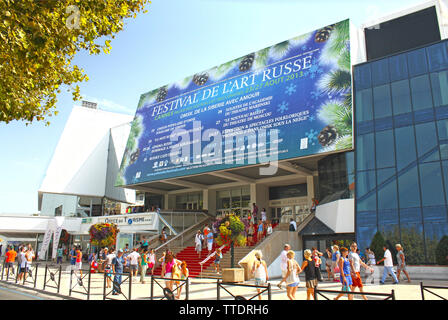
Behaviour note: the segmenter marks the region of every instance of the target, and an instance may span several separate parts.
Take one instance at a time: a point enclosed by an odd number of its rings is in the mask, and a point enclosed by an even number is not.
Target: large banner
[[[349,20],[345,20],[248,55],[142,95],[140,99],[117,180],[116,185],[123,186],[255,164],[269,164],[278,161],[334,151],[352,149],[352,114],[350,40]],[[263,175],[275,174],[275,171],[259,172]]]

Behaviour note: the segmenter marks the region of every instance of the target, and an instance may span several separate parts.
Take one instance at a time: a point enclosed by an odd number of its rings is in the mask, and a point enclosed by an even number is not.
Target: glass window
[[[445,235],[448,234],[448,225],[446,221],[440,222],[425,222],[424,226],[425,240],[426,249],[427,257],[427,263],[436,263],[436,249],[440,239]]]
[[[431,79],[432,89],[434,100],[434,106],[436,107],[448,105],[448,71],[442,71],[444,72],[432,73],[431,75]]]
[[[374,106],[374,110],[375,118],[377,119],[390,116],[392,115],[391,101],[390,92],[390,86],[388,85],[384,85],[373,88]]]
[[[422,206],[430,206],[445,205],[445,198],[443,194],[443,190],[441,167],[439,162],[434,163],[426,163],[420,165],[420,175],[422,198]]]
[[[437,122],[439,141],[440,147],[440,151],[441,159],[444,160],[448,159],[448,120],[441,120]]]
[[[418,176],[418,171],[416,166],[407,171],[398,176],[398,181],[399,203],[400,207],[403,208],[420,207],[420,190]]]
[[[376,193],[374,192],[367,196],[359,198],[356,203],[357,211],[368,210],[376,210]]]
[[[372,86],[376,86],[384,84],[390,82],[389,77],[388,59],[383,59],[372,63],[371,65],[372,75]]]
[[[371,83],[371,77],[370,64],[366,64],[355,68],[355,74],[354,76],[357,90],[362,89],[368,88],[372,86]]]
[[[369,87],[369,89],[359,90],[356,93],[356,110],[357,110],[356,114],[357,122],[367,121],[373,119],[372,102],[372,91]]]
[[[417,224],[421,225],[422,221],[421,208],[411,208],[407,209],[401,208],[400,211],[400,223],[402,226],[402,230],[404,224]]]
[[[358,136],[357,141],[357,170],[363,170],[374,169],[375,167],[374,143],[374,138],[373,133],[369,134]]]
[[[427,48],[426,47],[428,58],[429,64],[429,68],[430,72],[437,71],[448,68],[448,54],[446,46],[446,43],[439,43],[434,45]]]
[[[407,264],[422,264],[426,262],[423,231],[423,227],[421,218],[419,222],[413,223],[401,223],[401,244],[405,249],[406,260]],[[401,212],[400,217],[401,219]]]
[[[400,54],[402,55],[397,55],[390,58],[389,59],[389,63],[390,77],[391,81],[403,80],[408,78],[408,70],[407,66],[406,55],[404,54]]]
[[[391,84],[392,97],[393,109],[394,115],[404,114],[412,111],[411,106],[410,90],[409,85],[409,80],[405,80],[401,81],[395,82]]]
[[[431,108],[433,104],[432,100],[431,91],[431,87],[430,87],[428,75],[420,76],[410,79],[413,108],[415,111],[424,109]]]
[[[408,63],[409,73],[411,77],[413,76],[420,75],[426,73],[427,73],[427,61],[425,51],[425,49],[419,49],[421,50],[417,50],[410,52],[407,54],[408,58]]]
[[[359,198],[374,190],[376,186],[376,182],[375,171],[371,171],[363,172],[359,172],[357,176],[358,176],[358,178],[356,184],[357,194],[358,198]]]
[[[421,124],[415,126],[416,132],[417,147],[418,153],[419,162],[428,162],[433,161],[440,160],[439,153],[438,143],[435,128],[435,123],[431,122],[427,123]]]
[[[390,179],[390,178],[394,177],[395,173],[395,169],[384,169],[377,171],[377,179],[378,187],[377,185],[378,193],[378,210],[385,209],[394,209],[398,208],[397,199],[397,195],[396,178]]]
[[[396,149],[397,167],[397,171],[400,172],[404,168],[411,164],[411,163],[416,161],[416,153],[415,140],[414,129],[411,125],[407,127],[404,127],[395,129]]]
[[[448,199],[448,161],[442,161],[443,174],[445,190],[447,201]]]
[[[395,166],[394,145],[394,141],[393,134],[392,130],[385,130],[387,131],[376,132],[376,164],[377,168],[382,168],[393,167]]]

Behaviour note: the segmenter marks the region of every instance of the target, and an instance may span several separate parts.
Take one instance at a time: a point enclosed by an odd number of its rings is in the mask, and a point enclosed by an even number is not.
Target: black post
[[[88,278],[88,283],[87,296],[87,300],[90,300],[90,296],[91,280],[91,272],[92,274],[91,270],[90,270]]]
[[[272,284],[268,283],[268,300],[272,300],[271,289],[271,285]]]
[[[129,300],[131,300],[132,288],[132,270],[130,270],[129,281]]]
[[[61,292],[60,291],[61,276],[62,270],[62,265],[60,265],[59,270],[58,284],[57,293]]]
[[[154,277],[155,276],[151,275],[151,288],[150,290],[151,294],[150,299],[153,300],[154,292]]]
[[[424,295],[423,282],[420,282],[420,286],[422,298],[422,300],[426,300],[425,299]]]
[[[4,261],[3,263],[3,267],[1,273],[1,279],[3,282],[3,276],[6,263]],[[9,272],[9,267],[8,269],[8,274]]]
[[[18,280],[18,276],[20,271],[20,266],[18,263],[17,270],[15,278],[15,282],[17,285]]]
[[[217,299],[219,302],[220,298],[220,282],[218,278],[217,283]]]
[[[186,282],[186,300],[189,300],[189,277],[187,277]]]
[[[231,245],[231,268],[234,268],[234,243],[232,240]]]
[[[392,290],[392,300],[395,300],[395,292],[396,291]]]
[[[315,288],[313,294],[314,296],[314,300],[318,300],[318,296],[316,290],[318,289]]]
[[[44,284],[43,289],[44,291],[46,286],[46,282],[47,274],[48,266],[46,263],[45,269]]]
[[[35,269],[34,285],[34,288],[36,288],[37,280],[38,270],[39,264],[36,264]]]
[[[70,273],[70,285],[69,292],[69,296],[71,296],[72,290],[72,284],[73,270],[71,270]]]
[[[103,293],[103,300],[106,300],[106,281],[107,273],[105,270],[104,274],[104,278]]]

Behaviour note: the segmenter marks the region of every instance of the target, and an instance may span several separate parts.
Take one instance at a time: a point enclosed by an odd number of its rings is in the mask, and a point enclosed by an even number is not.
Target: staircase
[[[230,248],[226,246],[227,254],[225,254],[223,249],[223,257],[220,263],[220,269],[221,273],[217,274],[213,263],[215,258],[210,259],[209,262],[212,262],[208,266],[204,265],[202,275],[202,277],[209,278],[217,278],[217,279],[222,277],[222,268],[231,268],[231,259]],[[235,266],[233,267],[239,268],[238,262],[243,258],[251,251],[255,248],[253,247],[234,247],[234,260]]]

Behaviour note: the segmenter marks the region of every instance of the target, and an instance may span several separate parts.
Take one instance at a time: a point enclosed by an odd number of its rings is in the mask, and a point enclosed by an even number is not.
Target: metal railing
[[[358,291],[354,292],[354,291],[349,292],[345,291],[329,290],[323,290],[315,288],[314,291],[314,300],[318,300],[318,296],[320,295],[321,296],[327,300],[331,300],[330,298],[325,295],[324,294],[324,293],[337,294],[352,295],[373,296],[385,297],[386,298],[381,300],[395,300],[395,291],[391,289],[391,293],[382,293],[362,292]]]
[[[62,269],[62,265],[60,265],[58,269],[53,269],[52,271],[53,266],[46,265],[45,268],[45,272],[43,289],[45,292],[45,288],[48,287],[56,289],[58,294],[60,290],[61,279]],[[55,285],[51,284],[48,284],[51,280]],[[49,274],[49,278],[47,281],[47,272]]]
[[[89,299],[90,301],[91,285],[91,271],[90,269],[88,270],[84,270],[81,276],[81,272],[78,276],[78,270],[71,270],[70,275],[70,283],[69,296],[72,296],[72,293],[77,293],[81,294],[86,295],[88,301]],[[76,278],[75,284],[73,286],[73,276],[77,277]],[[87,276],[87,287],[86,289],[85,282],[86,281],[83,281]],[[73,290],[77,287],[81,288],[79,290],[83,289],[83,291]]]
[[[177,242],[175,241],[180,241],[180,246],[183,247],[185,241],[192,239],[196,233],[197,232],[192,232],[190,231],[196,230],[199,226],[204,224],[208,221],[212,219],[211,217],[207,216],[204,219],[191,226],[176,236],[166,242],[158,247],[154,250],[156,252],[165,247],[173,246],[173,244]]]
[[[118,293],[118,295],[122,295],[126,300],[131,300],[132,298],[132,272],[128,273],[112,273],[114,274],[114,278],[112,281],[112,277],[106,272],[104,273],[103,300],[109,299],[110,300],[118,300],[116,299],[107,297],[115,293]],[[128,294],[126,297],[125,293],[121,290],[121,286],[126,283],[127,282],[129,283]],[[112,289],[108,294],[107,291],[107,279],[110,279],[112,282]],[[127,275],[128,276],[123,279],[119,279],[122,280],[118,283],[116,275],[117,277],[117,275],[122,277]]]
[[[31,283],[33,286],[33,288],[37,288],[36,287],[37,278],[39,265],[38,263],[36,264],[32,264],[31,266],[27,266],[27,270],[25,272],[23,276],[23,283],[21,284],[25,285],[27,283]],[[32,281],[29,280],[31,277]],[[33,276],[33,272],[34,270],[34,274]]]
[[[189,296],[190,282],[188,277],[185,279],[165,278],[161,277],[151,276],[151,280],[150,299],[154,301],[154,285],[156,284],[163,290],[164,294],[164,296],[159,300],[163,300],[165,299],[170,300],[174,300],[174,297],[171,296],[172,292],[181,288],[184,286],[186,287],[185,293],[186,295],[186,300],[189,300]],[[176,283],[177,283],[177,287],[174,288],[167,293],[167,288],[162,286],[157,280],[172,281]]]
[[[265,286],[261,286],[245,284],[231,283],[220,282],[219,278],[217,281],[217,300],[221,300],[221,294],[220,290],[222,289],[232,296],[235,300],[252,300],[257,297],[262,295],[265,292],[269,293],[268,294],[268,300],[272,300],[271,284],[269,283]],[[229,286],[239,287],[243,287],[259,289],[265,289],[252,296],[248,299],[240,295],[235,295],[224,287],[224,285]]]
[[[422,300],[425,300],[425,291],[434,295],[443,300],[447,300],[447,298],[443,297],[428,289],[448,289],[448,287],[438,286],[431,286],[423,285],[423,282],[420,282],[420,286],[421,290]]]
[[[203,265],[213,257],[216,255],[216,251],[215,251],[212,253],[203,260],[204,261],[199,262],[199,263],[201,267],[201,271],[200,274],[202,278],[203,266]],[[222,251],[226,246],[227,245],[222,245],[219,249]]]

